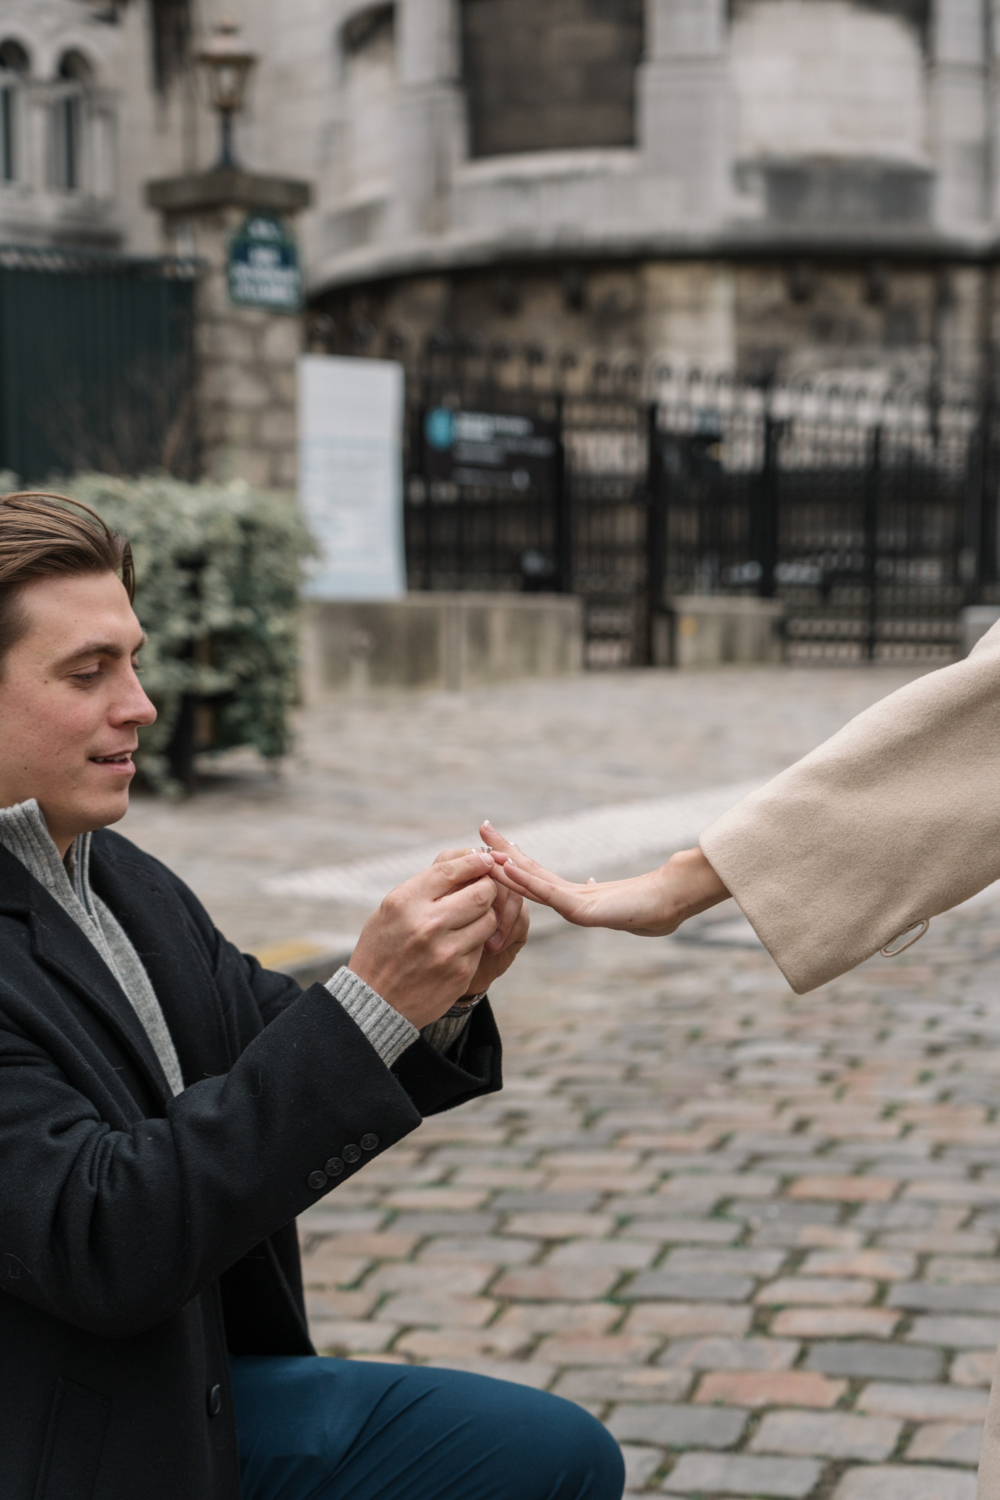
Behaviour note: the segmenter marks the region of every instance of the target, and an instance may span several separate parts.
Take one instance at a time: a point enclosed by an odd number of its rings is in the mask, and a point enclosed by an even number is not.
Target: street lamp
[[[197,55],[198,62],[204,67],[207,78],[210,102],[220,116],[220,154],[216,169],[236,167],[233,151],[233,117],[242,110],[249,75],[258,58],[241,39],[238,25],[233,19],[225,18],[213,28],[213,34]]]

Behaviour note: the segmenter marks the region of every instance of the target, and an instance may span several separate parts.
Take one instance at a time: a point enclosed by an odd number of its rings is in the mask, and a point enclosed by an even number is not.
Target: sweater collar
[[[93,915],[93,904],[89,876],[91,834],[87,833],[76,838],[67,853],[65,861],[61,859],[36,799],[32,798],[18,804],[0,809],[0,843],[26,867],[31,875],[65,906],[67,896],[76,897],[88,915]]]

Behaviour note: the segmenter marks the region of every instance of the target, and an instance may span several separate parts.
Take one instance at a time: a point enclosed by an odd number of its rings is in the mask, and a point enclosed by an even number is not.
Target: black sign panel
[[[550,492],[555,480],[558,445],[557,424],[531,416],[458,410],[438,406],[425,412],[423,427],[425,443],[425,478],[450,482],[461,487],[484,487],[510,491],[513,497],[531,491]]]

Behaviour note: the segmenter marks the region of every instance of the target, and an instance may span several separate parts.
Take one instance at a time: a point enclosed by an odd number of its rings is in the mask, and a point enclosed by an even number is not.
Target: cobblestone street
[[[299,1219],[317,1347],[362,1358],[431,1363],[501,1375],[561,1393],[596,1412],[624,1446],[631,1493],[857,1500],[973,1500],[977,1454],[1000,1323],[1000,895],[994,888],[934,923],[920,944],[895,961],[878,958],[807,997],[794,997],[733,906],[717,908],[675,938],[651,940],[564,928],[531,944],[493,996],[507,1050],[504,1092],[431,1120]],[[517,801],[511,771],[489,785],[487,746],[542,763],[558,746],[536,739],[512,687],[489,718],[451,740],[468,771],[447,803],[444,770],[434,778],[428,701],[350,712],[377,773],[407,750],[379,739],[377,714],[396,737],[410,712],[410,794],[398,773],[379,824],[373,788],[354,835],[331,851],[341,857],[407,842],[394,819],[409,795],[408,840],[452,831],[469,809],[512,818],[683,788],[771,773],[903,680],[908,673],[777,673],[663,678],[659,756],[642,724],[651,677],[552,685],[564,714],[589,691],[591,720],[605,737],[589,763],[575,742],[556,795],[557,767],[550,765]],[[183,854],[242,791],[238,777],[179,811],[139,802],[126,830],[184,870]],[[269,792],[255,834],[261,845],[304,810]],[[309,846],[281,850],[284,870],[330,857],[313,834]],[[520,699],[537,715],[546,710],[536,683]],[[226,884],[205,865],[207,899]]]
[[[531,945],[497,1001],[508,1052],[505,1092],[430,1122],[301,1219],[316,1343],[328,1350],[490,1371],[563,1393],[598,1413],[625,1447],[632,1490],[675,1494],[801,1497],[833,1494],[840,1500],[969,1500],[1000,1321],[1000,1123],[996,1119],[1000,1057],[1000,906],[987,899],[934,923],[919,948],[894,962],[881,959],[805,998],[793,997],[762,950],[713,941],[709,923],[697,942],[576,932]]]

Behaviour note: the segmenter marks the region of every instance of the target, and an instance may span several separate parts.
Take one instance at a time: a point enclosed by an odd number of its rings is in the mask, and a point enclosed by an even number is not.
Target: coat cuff
[[[386,1066],[391,1068],[405,1050],[417,1040],[420,1034],[417,1028],[347,967],[343,965],[331,978],[325,986],[359,1028]]]

